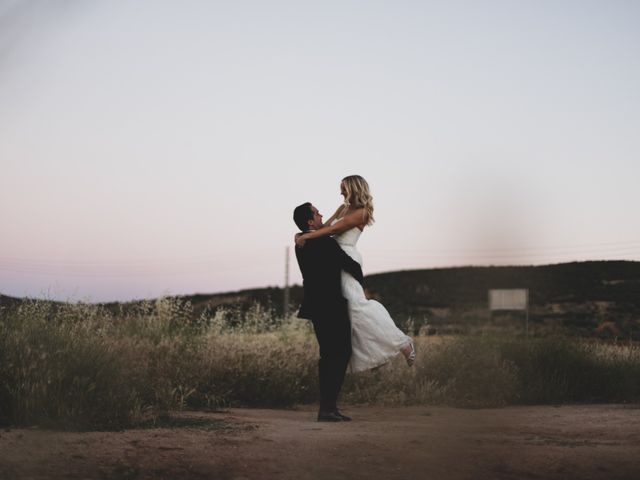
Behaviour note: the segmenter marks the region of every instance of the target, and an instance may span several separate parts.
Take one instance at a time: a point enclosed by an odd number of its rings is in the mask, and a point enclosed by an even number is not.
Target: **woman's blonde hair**
[[[351,206],[357,208],[364,208],[367,216],[367,221],[366,225],[370,225],[374,223],[373,210],[373,198],[370,193],[367,181],[362,177],[358,175],[353,175],[343,178],[341,183],[344,187],[345,193],[345,204],[347,207]]]

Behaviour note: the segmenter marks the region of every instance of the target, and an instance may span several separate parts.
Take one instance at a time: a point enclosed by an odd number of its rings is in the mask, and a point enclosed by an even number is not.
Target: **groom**
[[[306,241],[304,247],[295,247],[296,256],[303,278],[304,297],[298,316],[312,321],[320,349],[319,372],[320,396],[320,407],[317,419],[321,421],[335,422],[352,420],[337,410],[336,403],[345,375],[351,354],[351,327],[347,309],[347,300],[342,296],[341,271],[345,270],[362,284],[363,276],[360,265],[344,252],[333,238],[326,236]],[[302,232],[312,231],[322,227],[322,216],[311,203],[305,203],[295,208],[293,217],[296,224]]]

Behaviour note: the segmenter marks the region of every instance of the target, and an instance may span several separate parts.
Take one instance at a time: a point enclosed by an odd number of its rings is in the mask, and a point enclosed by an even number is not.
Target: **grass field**
[[[141,304],[135,311],[112,312],[90,304],[66,304],[61,307],[35,300],[22,303],[18,308],[0,310],[0,423],[7,425],[43,425],[74,429],[117,429],[161,418],[172,410],[237,406],[262,407],[284,407],[317,402],[317,346],[309,322],[292,317],[279,319],[257,305],[244,313],[220,310],[213,316],[195,318],[189,303],[166,299]],[[559,337],[529,338],[508,333],[478,334],[474,335],[415,337],[419,354],[417,364],[409,370],[401,356],[379,370],[348,376],[342,392],[342,402],[393,405],[446,405],[470,407],[581,402],[636,402],[640,400],[640,349],[637,345],[608,343]]]

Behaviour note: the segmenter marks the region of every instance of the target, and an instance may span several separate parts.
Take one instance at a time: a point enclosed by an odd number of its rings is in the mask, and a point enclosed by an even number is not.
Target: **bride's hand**
[[[306,240],[306,239],[304,236],[304,234],[298,233],[295,236],[295,242],[297,246],[302,247],[303,247]]]

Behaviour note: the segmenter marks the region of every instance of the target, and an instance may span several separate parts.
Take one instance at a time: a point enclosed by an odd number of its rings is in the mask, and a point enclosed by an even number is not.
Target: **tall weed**
[[[98,306],[86,304],[57,305],[42,301],[29,301],[11,310],[0,310],[0,423],[18,425],[35,424],[77,428],[120,428],[182,408],[215,408],[231,406],[283,407],[316,402],[318,398],[317,358],[319,352],[310,322],[293,317],[279,318],[260,306],[244,311],[220,308],[214,315],[195,318],[190,304],[166,298],[140,304],[136,309],[111,313]],[[619,345],[563,338],[531,338],[492,334],[442,337],[415,337],[419,357],[413,368],[408,368],[401,355],[374,371],[347,376],[341,397],[344,402],[378,404],[443,404],[468,407],[482,407],[524,403],[599,402],[640,402],[640,349],[633,345]]]

